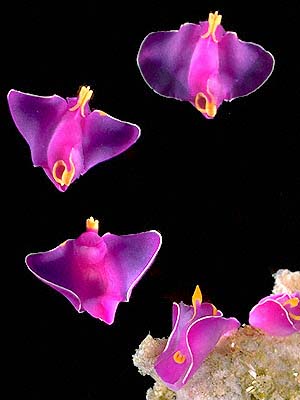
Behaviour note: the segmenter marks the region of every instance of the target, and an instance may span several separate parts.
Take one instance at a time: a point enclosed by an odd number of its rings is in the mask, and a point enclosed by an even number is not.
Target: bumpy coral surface
[[[273,276],[275,280],[274,288],[273,289],[273,293],[276,294],[286,292],[284,293],[292,294],[293,292],[300,291],[300,271],[298,271],[292,272],[287,269],[279,269]]]
[[[263,332],[248,325],[243,325],[239,330],[227,337],[222,338],[213,351],[209,354],[193,377],[179,390],[174,392],[166,388],[155,373],[154,366],[156,359],[164,349],[167,339],[154,339],[150,334],[144,339],[133,356],[133,362],[142,375],[150,375],[155,381],[153,388],[149,389],[146,396],[146,400],[265,400],[300,400],[300,334],[296,333],[286,337],[267,336]],[[300,283],[300,273],[286,270],[280,270],[274,275],[275,281],[273,293],[280,291],[292,292],[299,289]]]
[[[248,326],[243,326],[234,334],[221,340],[215,349],[207,358],[191,380],[176,393],[169,390],[158,380],[153,368],[156,358],[163,348],[164,339],[155,339],[148,335],[140,345],[133,357],[134,364],[142,375],[149,375],[157,380],[153,388],[148,390],[146,400],[215,400],[219,399],[228,400],[300,400],[300,335],[296,334],[286,337],[277,337],[267,336],[259,331]]]

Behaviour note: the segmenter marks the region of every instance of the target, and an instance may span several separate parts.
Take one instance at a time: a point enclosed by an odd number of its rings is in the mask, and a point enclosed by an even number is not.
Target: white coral
[[[298,271],[292,272],[287,269],[280,269],[274,274],[273,275],[275,282],[273,290],[274,295],[275,294],[279,293],[283,293],[285,292],[291,294],[297,291],[300,291],[300,271]]]

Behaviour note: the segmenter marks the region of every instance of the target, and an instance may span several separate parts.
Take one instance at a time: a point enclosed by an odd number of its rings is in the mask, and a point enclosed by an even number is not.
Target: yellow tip
[[[216,307],[212,304],[211,304],[213,308],[213,314],[211,315],[216,316],[217,315],[217,311],[218,311]]]
[[[69,171],[64,160],[60,160],[56,161],[53,167],[52,171],[52,175],[55,181],[61,185],[62,186],[67,185],[65,186],[69,186],[75,174],[75,166],[72,160],[72,158],[71,153],[69,159],[69,160],[71,168]]]
[[[192,320],[195,316],[197,311],[197,301],[200,305],[202,302],[202,294],[199,285],[196,285],[196,287],[192,297],[192,303],[194,310],[194,314],[193,312]]]
[[[86,104],[88,103],[91,98],[93,94],[93,92],[94,91],[90,90],[90,86],[84,87],[86,86],[82,86],[79,93],[78,98],[76,105],[70,108],[69,111],[75,111],[80,108],[81,116],[84,117],[85,117],[84,109]]]
[[[205,39],[211,36],[213,40],[213,41],[217,43],[218,41],[216,38],[216,31],[217,27],[221,24],[222,17],[223,16],[218,14],[218,11],[214,12],[216,13],[209,13],[208,23],[209,23],[208,29],[206,33],[201,36],[202,39]]]
[[[202,295],[199,285],[196,285],[196,287],[193,294],[192,299],[192,303],[194,307],[195,307],[197,300],[201,305],[202,301]]]
[[[183,354],[179,351],[179,350],[175,352],[173,356],[173,359],[176,363],[181,364],[185,362],[186,358],[187,357]]]
[[[98,233],[99,225],[99,221],[94,219],[95,218],[91,217],[86,220],[86,230],[89,231],[94,231]]]

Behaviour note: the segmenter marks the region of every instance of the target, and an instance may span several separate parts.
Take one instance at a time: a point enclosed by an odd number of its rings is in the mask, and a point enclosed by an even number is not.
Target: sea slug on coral
[[[300,334],[296,333],[288,336],[278,337],[266,335],[263,331],[244,324],[238,330],[228,336],[221,338],[215,347],[203,362],[189,381],[178,390],[170,390],[159,377],[155,370],[155,363],[167,344],[167,339],[155,339],[149,334],[141,343],[133,356],[133,363],[142,375],[150,375],[155,381],[154,386],[147,391],[146,400],[300,400]],[[283,271],[273,275],[275,279],[274,292],[278,286],[289,288],[291,292],[300,290],[300,272]]]

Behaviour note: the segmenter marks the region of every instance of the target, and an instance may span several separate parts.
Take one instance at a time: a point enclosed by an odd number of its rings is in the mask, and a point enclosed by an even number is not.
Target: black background
[[[104,391],[109,390],[109,398],[117,399],[120,394],[126,397],[143,399],[152,381],[149,377],[141,377],[130,359],[141,341],[149,332],[156,337],[168,336],[171,328],[171,303],[182,301],[189,304],[195,285],[200,284],[205,300],[211,301],[228,316],[234,316],[247,323],[249,309],[262,297],[270,293],[273,283],[272,273],[281,268],[299,270],[300,195],[299,64],[296,58],[299,51],[298,20],[299,7],[288,7],[286,2],[252,2],[185,1],[179,4],[154,1],[140,4],[107,2],[24,2],[20,5],[12,3],[1,13],[1,78],[0,82],[2,157],[2,232],[4,240],[2,266],[2,328],[7,337],[3,351],[8,350],[4,363],[11,398],[56,399],[70,398],[84,400],[104,399]],[[257,92],[221,106],[215,119],[208,121],[189,104],[158,96],[146,85],[137,69],[136,56],[143,38],[152,31],[178,29],[182,23],[205,20],[209,12],[217,10],[223,15],[222,24],[226,30],[236,31],[241,39],[259,44],[273,53],[276,63],[272,76]],[[33,168],[28,146],[13,124],[8,110],[6,96],[11,88],[39,95],[75,96],[80,85],[90,85],[94,92],[90,107],[101,109],[116,117],[140,125],[142,132],[139,141],[123,154],[96,166],[78,180],[64,194],[58,191],[40,168]],[[152,267],[134,289],[129,303],[121,303],[118,308],[115,323],[109,326],[85,313],[79,315],[65,298],[35,278],[26,268],[24,258],[28,253],[49,250],[68,238],[76,238],[85,228],[85,219],[91,215],[100,220],[100,233],[130,234],[155,229],[161,232],[163,239],[162,247]]]

